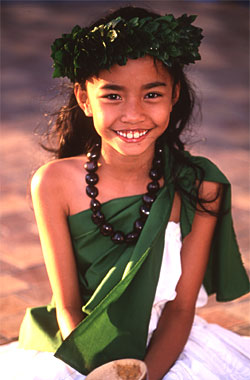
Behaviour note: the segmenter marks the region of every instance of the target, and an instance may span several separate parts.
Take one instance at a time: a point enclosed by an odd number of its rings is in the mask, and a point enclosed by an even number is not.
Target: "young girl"
[[[31,189],[35,213],[46,265],[53,292],[53,299],[50,305],[28,310],[20,330],[20,347],[28,350],[20,350],[19,379],[84,379],[87,374],[100,365],[121,358],[136,358],[146,361],[149,380],[170,379],[249,379],[250,355],[246,339],[194,316],[196,306],[206,303],[207,294],[216,293],[218,301],[229,301],[249,292],[249,282],[241,261],[233,230],[230,209],[230,185],[222,173],[208,159],[190,156],[179,136],[188,125],[194,104],[194,95],[183,71],[183,67],[200,59],[198,48],[202,38],[201,29],[191,25],[196,17],[184,15],[176,19],[171,15],[160,16],[142,9],[128,7],[120,9],[86,29],[76,26],[70,34],[65,34],[52,45],[52,57],[54,61],[54,77],[68,77],[73,83],[73,90],[68,106],[61,108],[53,131],[58,138],[57,159],[41,167],[33,176]]]

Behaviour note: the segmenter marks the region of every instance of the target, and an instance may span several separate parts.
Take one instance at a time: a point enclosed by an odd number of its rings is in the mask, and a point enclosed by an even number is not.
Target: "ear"
[[[79,83],[75,83],[74,88],[74,93],[79,106],[83,111],[87,117],[92,117],[93,115],[91,107],[86,90],[81,88],[81,86]]]
[[[173,87],[172,100],[172,106],[173,106],[178,102],[180,94],[180,82],[179,82]]]

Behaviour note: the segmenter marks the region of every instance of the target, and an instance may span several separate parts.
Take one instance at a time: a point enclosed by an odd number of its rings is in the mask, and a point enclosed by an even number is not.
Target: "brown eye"
[[[109,94],[104,97],[107,98],[111,100],[121,100],[121,97],[117,94]]]
[[[147,94],[146,97],[148,99],[153,99],[163,96],[160,94],[155,92],[151,92]]]

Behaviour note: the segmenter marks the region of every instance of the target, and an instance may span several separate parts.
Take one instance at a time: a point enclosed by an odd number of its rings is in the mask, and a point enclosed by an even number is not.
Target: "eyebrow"
[[[102,86],[101,85],[101,89],[106,90],[111,90],[120,91],[125,90],[125,87],[123,86],[118,85],[114,84],[106,84]],[[157,87],[165,87],[167,86],[166,83],[157,81],[155,82],[148,83],[142,86],[144,90],[145,89],[151,89]]]
[[[166,83],[157,81],[155,82],[149,83],[144,85],[143,88],[146,89],[150,89],[156,87],[165,87],[167,86]]]

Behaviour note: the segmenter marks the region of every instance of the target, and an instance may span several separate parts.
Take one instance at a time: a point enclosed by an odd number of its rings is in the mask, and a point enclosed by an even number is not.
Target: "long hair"
[[[214,213],[206,209],[206,204],[215,200],[219,195],[218,193],[214,199],[209,201],[200,198],[199,194],[199,190],[205,174],[203,169],[197,165],[195,165],[183,153],[185,145],[181,138],[181,134],[189,127],[196,101],[195,93],[181,66],[177,64],[170,68],[166,68],[171,76],[173,81],[173,92],[174,94],[176,84],[180,84],[180,94],[177,103],[173,106],[168,127],[160,138],[163,143],[167,144],[174,158],[172,168],[172,177],[174,181],[176,190],[186,195],[194,207],[199,204],[200,208],[214,215]],[[65,158],[85,154],[94,147],[95,143],[100,143],[100,137],[95,130],[92,119],[86,116],[78,104],[72,89],[69,99],[68,104],[60,108],[56,115],[56,120],[52,128],[47,134],[48,140],[56,141],[56,146],[52,147],[41,145],[47,150],[53,152],[56,158]],[[142,8],[132,7],[125,7],[119,9],[100,19],[90,26],[89,30],[101,24],[105,24],[115,18],[120,16],[126,20],[136,17],[149,17],[158,18],[160,15]],[[184,187],[180,183],[176,169],[181,166],[187,166],[192,168],[195,172],[195,176],[200,178],[199,183],[194,192],[188,193]],[[82,78],[81,84],[83,87],[87,78]]]

